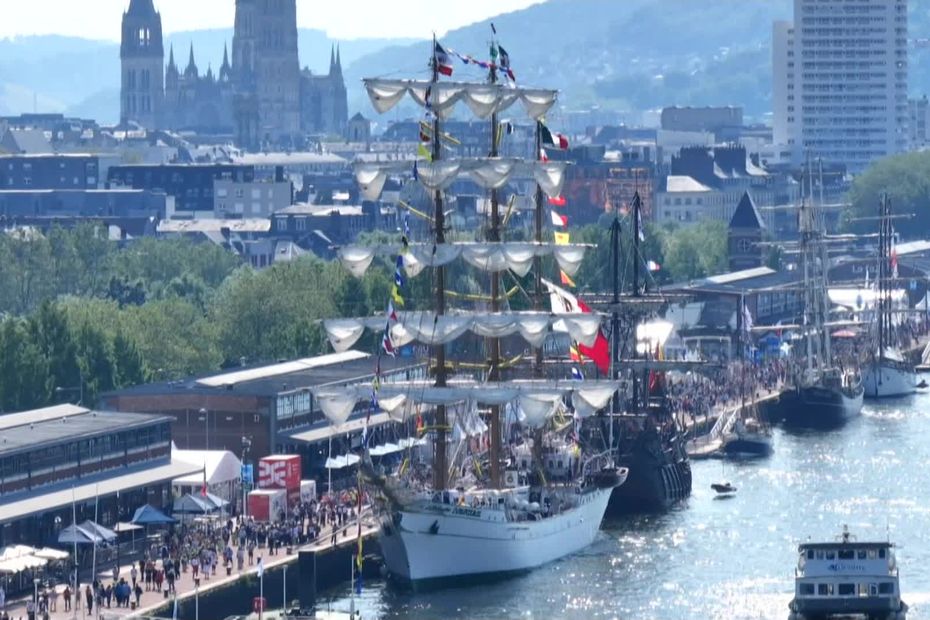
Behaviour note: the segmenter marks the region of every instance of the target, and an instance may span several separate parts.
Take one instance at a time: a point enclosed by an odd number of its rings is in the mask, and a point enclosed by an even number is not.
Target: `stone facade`
[[[173,48],[165,68],[161,18],[151,0],[131,0],[128,11],[123,15],[121,121],[132,121],[148,129],[188,130],[208,134],[233,135],[240,146],[254,150],[269,146],[299,147],[305,134],[343,135],[348,124],[347,97],[338,50],[332,50],[329,74],[315,75],[299,66],[295,0],[237,0],[232,60],[225,49],[223,63],[216,75],[210,68],[202,75],[196,64],[193,46],[183,72],[176,63]]]

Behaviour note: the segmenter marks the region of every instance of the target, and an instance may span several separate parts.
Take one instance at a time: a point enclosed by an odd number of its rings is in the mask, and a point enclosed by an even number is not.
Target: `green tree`
[[[31,409],[47,404],[50,399],[48,365],[44,356],[32,339],[23,321],[17,318],[6,318],[0,327],[0,408],[7,412]]]
[[[662,243],[665,259],[663,266],[671,279],[678,281],[695,279],[725,272],[727,268],[727,229],[724,223],[716,221],[703,221],[694,225],[681,228],[670,227],[663,230]]]
[[[81,371],[84,405],[94,406],[100,393],[113,390],[116,385],[116,372],[112,344],[106,333],[99,328],[89,325],[84,325],[76,333],[75,339],[78,364]]]
[[[115,381],[115,387],[122,388],[145,383],[147,379],[147,374],[145,370],[143,357],[134,341],[126,336],[122,329],[116,335],[113,342],[113,355],[116,374]]]
[[[125,334],[132,334],[148,375],[157,380],[175,379],[216,369],[222,360],[216,342],[216,333],[200,309],[186,300],[175,298],[150,301],[142,306],[126,307],[121,314],[121,325]]]
[[[71,388],[79,386],[81,375],[77,357],[77,349],[66,313],[59,304],[47,301],[27,320],[27,329],[30,338],[47,361],[49,382],[46,390],[55,398],[57,388]]]
[[[875,221],[855,221],[856,218],[874,218],[877,214],[882,194],[887,193],[892,205],[893,212],[897,214],[912,214],[914,219],[907,221],[906,229],[902,224],[895,227],[899,230],[905,230],[917,237],[924,235],[930,228],[930,151],[922,151],[886,157],[877,161],[856,178],[850,192],[851,209],[847,214],[847,227],[851,230],[859,232],[874,232],[877,228]]]

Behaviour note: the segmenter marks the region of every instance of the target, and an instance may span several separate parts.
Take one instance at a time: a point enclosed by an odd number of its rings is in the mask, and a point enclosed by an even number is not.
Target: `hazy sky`
[[[434,30],[439,34],[502,13],[527,7],[542,0],[297,0],[299,26],[325,30],[333,38],[388,37],[429,37]],[[96,39],[119,40],[121,13],[129,4],[129,0],[1,0],[0,38],[28,34],[63,34]],[[205,28],[232,27],[235,0],[154,0],[162,16],[165,33]]]

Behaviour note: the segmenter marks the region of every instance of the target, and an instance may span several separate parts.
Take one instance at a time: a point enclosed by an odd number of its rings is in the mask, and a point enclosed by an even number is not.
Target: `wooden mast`
[[[447,486],[448,471],[447,456],[447,413],[445,404],[437,404],[435,418],[433,486],[434,490],[444,490]],[[445,231],[443,198],[441,189],[436,189],[434,195],[434,225],[435,243],[445,244]],[[436,361],[435,372],[435,386],[444,388],[447,383],[447,374],[445,360],[445,348],[443,344],[435,344],[432,350]],[[435,268],[436,282],[436,315],[441,317],[445,312],[445,267],[440,265]],[[432,162],[441,160],[440,123],[439,115],[434,112],[432,130]],[[437,42],[434,34],[432,57],[432,85],[438,84],[439,79],[439,69],[437,55]]]
[[[501,484],[500,462],[502,450],[501,406],[495,404],[491,409],[490,426],[490,482],[492,488],[500,488]],[[487,239],[492,242],[501,242],[501,229],[499,195],[497,189],[491,189],[490,224]],[[500,382],[500,339],[492,337],[488,339],[489,352],[489,363],[488,382]],[[491,271],[491,311],[496,313],[501,311],[500,286],[500,274],[496,271]],[[488,156],[492,158],[499,156],[498,140],[499,122],[497,111],[491,113],[490,128],[491,148]],[[496,54],[492,54],[488,82],[493,85],[497,83],[497,65]],[[496,40],[491,42],[492,50],[496,50]]]

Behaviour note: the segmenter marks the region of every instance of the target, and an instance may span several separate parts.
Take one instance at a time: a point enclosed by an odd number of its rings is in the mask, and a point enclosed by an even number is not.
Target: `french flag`
[[[437,71],[442,75],[449,77],[453,75],[453,67],[449,55],[440,44],[436,41],[434,54]]]

